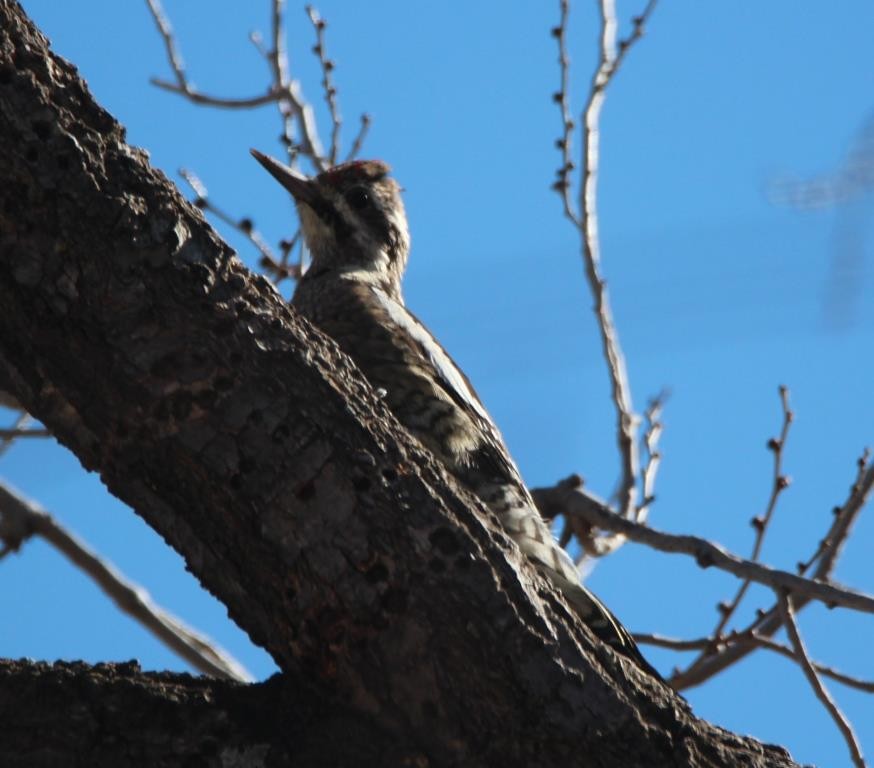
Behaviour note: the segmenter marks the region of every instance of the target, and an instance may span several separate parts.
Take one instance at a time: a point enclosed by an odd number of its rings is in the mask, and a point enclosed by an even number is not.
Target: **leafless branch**
[[[37,437],[45,437],[50,435],[49,431],[39,430],[30,430],[25,427],[32,421],[32,417],[25,411],[21,411],[16,416],[11,428],[0,430],[0,457],[10,448],[17,438],[22,436],[22,432],[27,434],[24,436]],[[44,432],[44,434],[33,434],[37,432]]]
[[[311,105],[304,99],[299,82],[291,78],[287,50],[285,45],[284,18],[285,0],[272,0],[271,26],[273,47],[268,57],[274,79],[274,88],[284,95],[280,105],[280,111],[285,117],[285,136],[288,146],[290,161],[294,162],[297,150],[292,139],[291,128],[291,120],[296,119],[300,136],[299,146],[300,152],[309,158],[320,172],[326,170],[329,166],[324,154],[318,133],[315,116]]]
[[[650,0],[641,15],[634,19],[632,35],[619,44],[617,54],[616,33],[617,26],[614,0],[600,0],[601,17],[600,62],[594,74],[587,103],[583,112],[583,145],[582,166],[583,178],[579,200],[585,271],[594,298],[603,349],[610,373],[612,394],[617,416],[617,437],[622,467],[618,493],[620,512],[624,517],[632,517],[636,508],[636,486],[639,464],[637,433],[639,418],[634,412],[625,361],[614,324],[605,281],[601,273],[597,205],[597,184],[599,169],[600,114],[606,94],[606,90],[631,47],[642,36],[645,23],[656,6],[656,0]]]
[[[326,54],[325,30],[327,23],[312,6],[308,4],[306,11],[316,33],[316,43],[313,50],[319,60],[322,71],[322,84],[325,100],[328,106],[332,124],[332,131],[329,158],[330,165],[336,165],[339,149],[339,139],[342,120],[339,110],[336,97],[336,88],[334,84],[332,75],[335,64]]]
[[[644,416],[645,423],[644,440],[646,458],[641,472],[642,500],[635,513],[634,519],[640,523],[645,523],[648,516],[649,507],[654,500],[654,485],[661,459],[658,445],[663,428],[660,418],[663,407],[669,393],[665,391],[650,400]],[[564,525],[559,539],[562,546],[567,546],[572,536],[576,536],[582,548],[582,554],[578,560],[578,566],[589,556],[601,557],[615,550],[625,542],[625,536],[611,532],[607,534],[575,516],[563,515]]]
[[[557,171],[557,179],[552,188],[561,194],[565,214],[578,229],[582,223],[572,201],[571,186],[568,176],[575,166],[572,157],[571,145],[575,124],[571,114],[569,99],[569,73],[570,63],[567,51],[566,39],[569,11],[569,0],[560,0],[560,23],[550,31],[557,41],[559,50],[560,82],[559,90],[553,94],[553,100],[559,106],[562,123],[562,132],[555,144],[561,153],[561,164]]]
[[[812,582],[821,583],[829,580],[843,546],[849,537],[852,527],[874,488],[874,465],[867,462],[867,450],[858,462],[857,473],[846,502],[836,509],[832,524],[809,561],[800,564],[799,573],[806,573],[812,569],[808,577]],[[685,670],[676,672],[668,682],[675,688],[681,690],[699,685],[746,656],[754,648],[737,645],[700,656]],[[758,612],[758,616],[745,631],[768,637],[777,632],[783,625],[779,608],[776,604],[768,610]],[[801,610],[812,598],[797,593],[793,598],[793,606],[796,611]]]
[[[0,539],[3,545],[2,554],[17,550],[25,540],[34,535],[39,535],[54,547],[98,585],[116,604],[122,611],[132,617],[168,647],[201,672],[212,676],[246,682],[253,680],[248,672],[234,659],[203,636],[186,626],[182,621],[155,605],[144,589],[127,580],[115,567],[100,558],[42,509],[0,484]]]
[[[680,652],[708,649],[720,644],[724,646],[742,644],[766,649],[796,661],[793,649],[768,637],[764,637],[748,630],[743,632],[733,632],[718,640],[713,636],[688,639],[673,638],[657,634],[641,633],[634,633],[633,637],[637,643],[659,647]],[[818,673],[831,678],[849,687],[868,693],[874,693],[874,681],[868,681],[849,675],[824,664],[812,662]]]
[[[785,446],[794,417],[789,405],[789,392],[785,386],[779,386],[779,392],[783,417],[781,431],[779,437],[770,439],[766,445],[773,455],[773,471],[771,493],[764,514],[753,518],[751,523],[755,531],[755,539],[750,559],[757,562],[760,558],[762,546],[780,496],[790,485],[790,478],[783,474],[783,459]],[[748,580],[741,584],[734,597],[729,603],[720,603],[719,608],[721,616],[712,634],[716,637],[721,636],[752,582]]]
[[[33,428],[29,429],[25,428],[12,428],[10,429],[0,429],[0,440],[13,440],[21,438],[41,438],[51,436],[51,434],[47,429],[41,428]]]
[[[826,665],[816,662],[811,662],[818,673],[831,678],[845,685],[867,693],[874,693],[874,681],[866,681],[842,672]],[[751,638],[758,646],[797,661],[795,653],[793,649],[768,637],[765,637],[752,633]]]
[[[185,93],[188,86],[181,55],[176,45],[172,29],[169,20],[164,12],[159,0],[146,0],[153,19],[156,24],[165,46],[168,61],[176,77],[178,89]]]
[[[714,639],[710,637],[705,637],[690,639],[685,639],[673,638],[657,634],[645,633],[634,633],[633,637],[636,642],[640,644],[645,644],[677,651],[686,651],[697,650],[706,648],[714,642]]]
[[[802,639],[796,622],[793,608],[788,595],[784,590],[778,590],[777,595],[781,618],[791,642],[797,662],[804,672],[814,692],[836,724],[841,732],[846,742],[854,764],[858,768],[865,768],[865,762],[859,744],[852,727],[823,684],[809,656]]]
[[[170,22],[160,3],[160,0],[146,0],[156,25],[164,43],[168,60],[176,79],[175,83],[155,78],[151,79],[152,84],[165,90],[181,94],[194,103],[225,108],[251,108],[274,102],[277,95],[268,89],[267,93],[252,97],[238,98],[229,98],[212,96],[199,92],[188,80],[181,55],[175,40]]]
[[[654,491],[656,479],[661,460],[661,454],[658,447],[663,427],[660,418],[668,393],[665,391],[651,399],[644,415],[645,428],[644,433],[644,444],[646,451],[646,459],[641,473],[642,483],[643,499],[635,514],[636,522],[645,523],[650,505],[654,500]]]
[[[874,596],[773,568],[740,557],[709,541],[699,537],[666,533],[621,517],[602,502],[575,485],[576,479],[572,477],[549,489],[534,489],[532,493],[539,507],[560,506],[564,514],[577,516],[591,526],[622,534],[629,539],[663,552],[684,554],[693,557],[702,568],[715,567],[739,577],[776,589],[787,589],[802,598],[818,600],[829,606],[840,606],[874,614]]]
[[[300,264],[288,264],[288,258],[291,248],[286,246],[284,241],[280,245],[283,255],[278,258],[255,226],[253,220],[247,217],[239,218],[233,217],[213,202],[204,183],[197,175],[186,169],[180,169],[179,174],[188,183],[195,195],[194,204],[199,208],[210,213],[246,237],[260,253],[260,266],[269,271],[275,283],[287,278],[297,279],[300,275]]]
[[[365,113],[361,115],[359,130],[353,142],[349,152],[345,159],[347,161],[353,160],[359,155],[370,126],[372,120],[369,114]]]
[[[152,79],[153,84],[166,90],[182,95],[194,103],[222,108],[243,109],[252,108],[273,103],[277,105],[283,122],[283,140],[286,145],[290,160],[293,164],[300,153],[310,160],[319,172],[326,170],[330,164],[324,154],[318,133],[315,116],[311,106],[305,99],[299,82],[290,77],[284,30],[284,0],[272,0],[271,25],[272,49],[266,50],[259,44],[260,38],[254,35],[252,39],[267,60],[273,81],[262,94],[243,98],[230,98],[204,94],[193,86],[188,79],[169,20],[158,0],[146,0],[150,11],[165,45],[168,61],[175,75],[176,83]],[[300,139],[295,140],[295,126]]]
[[[617,43],[617,24],[614,0],[600,0],[600,25],[599,61],[592,78],[587,100],[582,115],[582,179],[577,206],[573,202],[569,175],[574,166],[571,156],[571,140],[574,127],[568,96],[569,62],[566,43],[569,9],[569,0],[560,0],[560,21],[551,31],[559,44],[560,88],[552,97],[561,110],[562,132],[556,143],[561,153],[562,161],[553,188],[561,194],[565,214],[580,232],[585,273],[594,301],[601,341],[611,383],[611,394],[617,416],[617,439],[621,468],[617,491],[620,515],[631,520],[645,514],[652,488],[646,488],[647,478],[640,475],[640,451],[638,441],[639,417],[634,411],[626,365],[613,319],[605,281],[601,272],[597,206],[597,184],[599,168],[599,120],[607,88],[633,45],[642,36],[645,24],[654,10],[657,0],[649,0],[641,14],[633,19],[631,35]],[[602,554],[617,548],[624,542],[621,537],[599,536],[595,553]],[[592,555],[585,539],[580,539],[585,552]],[[651,471],[649,475],[650,486],[655,473]],[[642,485],[638,491],[638,477]]]

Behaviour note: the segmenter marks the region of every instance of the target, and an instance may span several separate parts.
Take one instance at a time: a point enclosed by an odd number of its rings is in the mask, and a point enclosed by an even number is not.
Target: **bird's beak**
[[[274,159],[254,149],[249,149],[252,155],[285,189],[289,191],[296,201],[307,203],[311,205],[315,202],[318,193],[312,180],[300,173]]]

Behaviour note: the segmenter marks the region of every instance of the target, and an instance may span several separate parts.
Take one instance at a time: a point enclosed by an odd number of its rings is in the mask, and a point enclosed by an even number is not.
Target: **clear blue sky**
[[[780,426],[777,384],[788,384],[797,416],[785,460],[793,485],[784,497],[764,552],[766,562],[789,568],[812,552],[851,482],[856,456],[874,442],[872,221],[870,193],[839,209],[801,211],[771,204],[766,191],[776,178],[825,178],[840,168],[874,106],[873,4],[859,0],[839,4],[784,2],[718,4],[678,0],[663,3],[608,96],[603,123],[601,218],[604,262],[637,408],[664,386],[671,390],[653,524],[668,531],[702,534],[746,555],[753,539],[748,519],[764,510],[772,467],[764,443]],[[375,118],[365,154],[389,160],[405,189],[414,247],[406,286],[408,304],[427,322],[469,374],[501,427],[529,483],[545,485],[577,470],[598,493],[610,495],[617,470],[611,405],[576,240],[550,187],[557,162],[556,53],[549,29],[557,20],[557,3],[345,3],[335,0],[317,5],[329,22],[328,39],[349,139],[364,109]],[[98,99],[128,128],[128,137],[173,179],[180,165],[196,170],[222,207],[254,220],[274,241],[293,230],[289,201],[247,153],[250,146],[279,155],[277,116],[272,109],[238,113],[194,107],[147,84],[151,75],[170,76],[160,40],[142,2],[23,0],[59,52],[78,65]],[[30,495],[150,591],[160,603],[216,638],[261,678],[273,669],[153,532],[59,447],[22,442],[0,462],[2,477]],[[101,660],[137,658],[148,669],[185,669],[183,664],[116,610],[94,587],[45,546],[37,541],[0,563],[0,613],[6,617],[0,655]],[[828,766],[850,765],[843,742],[796,666],[762,652],[687,695],[697,713],[725,727],[788,746],[797,760]],[[716,602],[733,594],[733,578],[698,568],[688,560],[628,545],[596,569],[588,582],[632,630],[696,638],[713,627]],[[166,1],[192,80],[206,92],[244,96],[262,91],[267,70],[245,37],[251,29],[268,30],[268,4]],[[802,613],[801,626],[814,657],[847,671],[873,679],[874,617],[812,607]],[[299,3],[290,2],[291,65],[325,125],[310,26]],[[580,106],[594,58],[595,3],[577,1],[570,34],[575,110]],[[872,593],[873,509],[861,520],[836,573],[840,580]],[[828,683],[874,756],[874,698]],[[666,672],[681,658],[648,648],[647,654]],[[249,264],[256,263],[250,246],[220,227]],[[769,595],[752,589],[745,617]],[[638,8],[621,1],[624,19]],[[846,243],[856,243],[856,258],[847,258]]]

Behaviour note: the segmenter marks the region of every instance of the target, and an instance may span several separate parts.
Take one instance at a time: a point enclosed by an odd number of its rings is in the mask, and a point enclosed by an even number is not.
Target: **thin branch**
[[[868,693],[874,693],[874,681],[866,681],[847,674],[826,665],[816,662],[811,662],[818,673],[826,676],[849,687]],[[792,659],[797,660],[793,649],[770,638],[751,633],[752,640],[760,647]]]
[[[844,505],[835,509],[835,516],[831,526],[810,562],[817,564],[808,578],[818,583],[829,579],[845,542],[849,537],[852,528],[874,488],[874,464],[867,463],[867,451],[859,460],[856,478]],[[708,656],[699,658],[687,669],[673,674],[669,682],[676,690],[683,690],[699,685],[746,656],[753,648],[734,646]],[[760,611],[757,617],[746,630],[764,636],[771,636],[783,626],[779,606],[775,605],[767,611]],[[794,609],[799,612],[811,599],[803,595],[794,595],[793,600]]]
[[[231,98],[205,94],[196,89],[188,79],[170,23],[158,0],[146,0],[152,16],[164,43],[168,61],[176,79],[175,83],[153,78],[152,83],[158,87],[181,95],[195,104],[232,109],[244,109],[257,107],[273,103],[277,104],[283,123],[283,141],[286,145],[290,160],[293,164],[299,152],[310,159],[318,171],[325,171],[329,165],[323,154],[312,107],[304,99],[299,82],[289,76],[288,58],[284,38],[284,0],[273,0],[271,17],[272,31],[272,48],[268,52],[260,44],[260,38],[252,36],[252,40],[263,54],[269,65],[273,82],[263,94],[250,97]],[[295,123],[300,135],[299,141],[295,141],[294,134]]]
[[[637,643],[659,647],[680,652],[708,649],[714,646],[733,646],[741,644],[762,648],[795,660],[795,654],[791,648],[768,637],[762,636],[748,630],[743,632],[732,633],[718,641],[714,636],[686,639],[682,639],[647,633],[634,633],[633,638]],[[845,685],[866,693],[874,693],[874,681],[867,681],[847,674],[819,662],[812,662],[817,672]]]
[[[639,523],[645,523],[648,516],[649,507],[654,500],[654,491],[656,479],[661,460],[661,455],[658,446],[663,428],[661,420],[661,413],[668,396],[668,392],[664,391],[650,400],[644,415],[645,430],[644,435],[644,444],[646,451],[646,460],[641,472],[643,499],[635,514],[635,520]]]
[[[870,463],[870,451],[866,448],[857,462],[857,475],[850,489],[850,495],[843,506],[834,510],[835,518],[830,530],[823,539],[824,545],[818,549],[818,562],[813,577],[822,579],[830,578],[844,544],[848,540],[851,528],[874,488],[874,463]],[[796,601],[795,607],[799,608]]]
[[[199,104],[225,108],[251,108],[276,101],[276,94],[271,91],[259,96],[244,98],[226,98],[207,95],[200,92],[188,81],[180,51],[176,43],[171,24],[161,5],[160,0],[146,0],[164,44],[168,61],[177,81],[173,83],[156,78],[151,79],[152,84],[165,90],[181,94],[193,102]]]
[[[616,493],[621,515],[627,519],[645,520],[653,495],[654,482],[660,459],[657,449],[648,451],[646,468],[640,473],[641,458],[638,437],[640,417],[634,412],[626,365],[613,319],[605,282],[601,274],[596,193],[599,167],[599,121],[606,90],[634,43],[642,37],[645,25],[655,8],[657,0],[649,0],[642,13],[633,19],[631,35],[617,43],[617,26],[614,0],[600,0],[601,28],[598,65],[593,75],[583,116],[582,178],[578,207],[573,204],[569,174],[574,168],[571,150],[571,141],[575,124],[571,114],[569,91],[569,58],[566,43],[570,0],[560,0],[560,20],[550,32],[557,42],[560,73],[560,87],[553,95],[553,100],[559,107],[563,130],[556,142],[562,159],[553,188],[561,195],[564,213],[580,233],[585,276],[594,300],[603,353],[607,364],[617,423],[617,442],[620,459],[620,476]],[[619,548],[624,542],[622,535],[607,535],[581,525],[579,520],[567,519],[559,540],[564,546],[574,534],[578,538],[583,551],[581,561],[589,555],[601,556]],[[661,424],[650,436],[655,447]],[[637,487],[639,474],[641,487]]]
[[[244,235],[260,253],[261,257],[260,263],[261,267],[272,271],[276,283],[285,278],[297,279],[300,275],[299,267],[288,266],[287,261],[288,251],[283,247],[283,257],[279,260],[249,217],[239,219],[232,216],[214,203],[210,198],[207,189],[201,179],[194,173],[186,169],[180,169],[179,174],[188,183],[195,195],[194,204],[199,208],[212,214],[228,225]]]
[[[0,536],[4,544],[4,552],[17,550],[26,539],[33,535],[40,535],[90,578],[115,602],[119,609],[133,618],[168,647],[201,672],[216,677],[247,682],[253,680],[248,672],[232,657],[178,619],[154,604],[144,589],[129,581],[110,564],[100,558],[43,510],[0,484]]]
[[[639,417],[634,413],[625,360],[614,324],[605,281],[601,273],[597,205],[597,184],[599,168],[599,123],[606,90],[634,43],[642,37],[645,24],[656,6],[656,0],[649,0],[642,14],[633,20],[633,30],[630,37],[620,42],[617,54],[615,0],[601,0],[600,62],[593,76],[587,103],[583,111],[583,145],[582,164],[583,182],[581,186],[579,203],[585,272],[594,299],[603,350],[610,374],[612,397],[617,415],[617,440],[621,461],[621,474],[618,491],[620,514],[631,519],[636,509],[636,485],[639,468],[637,437]]]
[[[363,143],[367,135],[372,119],[368,113],[362,113],[360,120],[360,125],[358,133],[355,138],[348,154],[344,160],[348,161],[355,159],[361,151]]]
[[[663,552],[684,554],[693,557],[702,568],[715,567],[743,579],[748,579],[774,589],[787,589],[802,598],[818,600],[829,606],[840,606],[874,614],[874,596],[773,568],[740,557],[707,540],[694,536],[669,534],[621,517],[599,500],[574,485],[575,479],[571,478],[550,489],[534,489],[532,493],[539,507],[560,506],[564,514],[578,516],[591,526],[620,533],[629,539]]]
[[[185,93],[188,87],[187,78],[184,71],[184,66],[181,55],[176,44],[171,25],[161,5],[159,0],[146,0],[156,25],[164,43],[168,60],[177,80],[177,87]]]
[[[215,96],[203,93],[187,83],[184,88],[159,78],[153,78],[149,80],[155,86],[167,91],[183,95],[190,101],[200,105],[231,109],[249,109],[277,102],[277,95],[273,90],[259,96],[234,98]]]
[[[280,110],[284,117],[284,138],[288,142],[289,160],[294,163],[297,150],[292,139],[291,128],[291,121],[296,119],[300,135],[299,151],[309,158],[320,172],[327,170],[330,165],[325,158],[318,134],[315,116],[311,106],[303,97],[299,82],[290,77],[288,56],[285,44],[284,21],[285,0],[273,0],[271,18],[272,43],[273,47],[268,56],[274,79],[274,87],[284,95]]]
[[[572,201],[571,188],[569,176],[575,165],[572,159],[571,144],[575,124],[571,115],[569,100],[569,71],[570,63],[567,51],[566,39],[569,10],[569,0],[560,0],[560,20],[558,25],[552,29],[551,34],[556,38],[558,46],[560,73],[560,86],[558,91],[553,94],[553,100],[559,106],[562,123],[562,132],[555,145],[560,149],[562,162],[556,173],[557,179],[552,188],[561,194],[565,214],[578,229],[582,223]]]
[[[763,543],[774,514],[780,495],[790,486],[790,478],[783,474],[783,460],[785,447],[794,415],[789,405],[789,393],[787,387],[780,385],[779,390],[783,419],[779,437],[770,439],[767,445],[773,456],[773,470],[771,491],[764,514],[753,518],[751,522],[755,530],[755,539],[750,560],[759,561]],[[748,580],[742,583],[730,603],[720,603],[719,607],[721,616],[712,634],[717,637],[721,636],[752,582]]]
[[[794,650],[795,657],[802,669],[816,695],[828,712],[843,735],[854,764],[858,768],[865,768],[865,763],[859,743],[851,726],[823,684],[809,656],[802,639],[796,622],[794,612],[786,591],[779,590],[777,594],[781,617]]]
[[[5,431],[12,434],[0,438],[0,456],[2,456],[13,444],[19,432],[24,431],[27,425],[32,421],[32,417],[25,411],[22,410],[16,417],[12,427]]]
[[[335,64],[326,54],[325,30],[327,23],[312,6],[308,4],[306,11],[316,33],[316,43],[313,50],[319,60],[322,72],[322,84],[325,100],[328,106],[332,124],[332,130],[330,150],[328,158],[331,165],[336,165],[338,156],[340,132],[342,121],[336,98],[336,88],[334,84],[332,74]]]
[[[0,429],[0,440],[7,441],[22,438],[42,438],[51,436],[51,432],[44,428],[20,429],[22,428],[10,428],[8,429]]]
[[[705,637],[690,639],[681,639],[673,638],[657,634],[645,633],[633,633],[633,639],[640,644],[645,644],[677,651],[686,651],[697,650],[709,647],[715,640],[711,637]]]

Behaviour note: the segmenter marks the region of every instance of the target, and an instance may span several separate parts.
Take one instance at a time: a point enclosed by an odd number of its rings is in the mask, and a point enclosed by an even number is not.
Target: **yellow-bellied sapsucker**
[[[335,340],[356,363],[374,387],[385,391],[385,401],[401,423],[443,462],[456,479],[480,498],[495,514],[522,552],[561,589],[581,618],[601,640],[651,671],[629,634],[601,602],[583,586],[573,561],[554,539],[538,511],[504,443],[500,433],[465,376],[423,324],[405,306],[400,286],[411,244],[399,186],[389,175],[390,167],[379,161],[356,161],[339,165],[311,179],[252,149],[253,156],[293,195],[312,263],[297,285],[292,302],[298,311]]]

